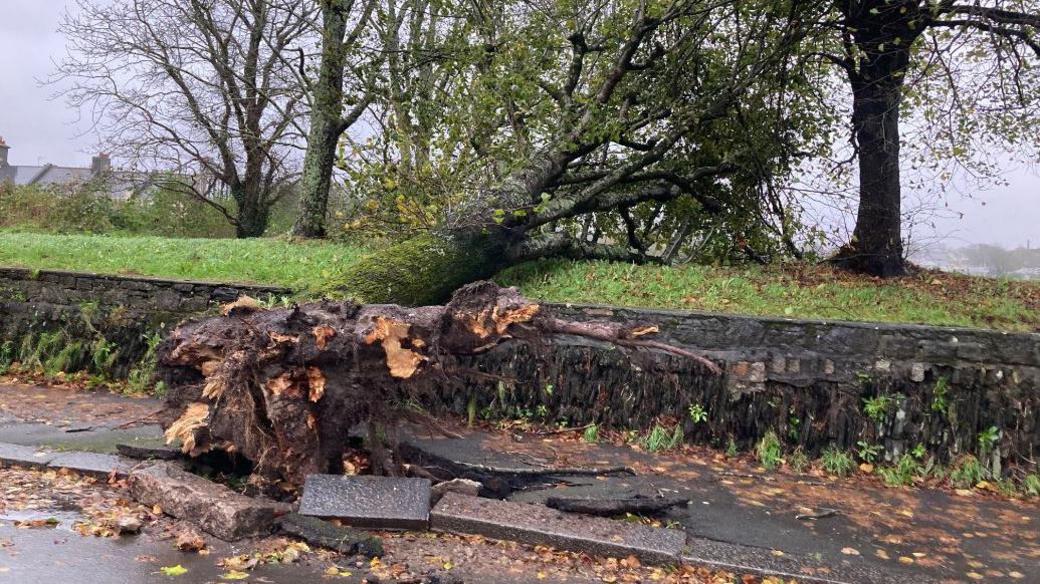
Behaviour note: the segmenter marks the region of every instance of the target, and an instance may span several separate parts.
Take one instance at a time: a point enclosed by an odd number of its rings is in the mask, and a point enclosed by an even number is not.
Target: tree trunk
[[[299,213],[292,230],[293,235],[310,238],[319,238],[326,236],[326,218],[331,181],[339,139],[343,131],[342,113],[345,51],[343,41],[347,26],[347,14],[338,0],[323,9],[323,39],[319,78],[313,87],[310,129],[302,177]]]
[[[853,110],[854,129],[858,145],[859,181],[859,205],[856,224],[850,245],[840,256],[838,263],[853,270],[881,277],[901,276],[906,274],[901,235],[901,209],[899,113],[901,97],[901,82],[889,74],[882,82],[861,83],[854,87]]]
[[[558,334],[585,336],[625,348],[658,350],[699,361],[709,372],[720,373],[716,365],[688,351],[647,339],[658,331],[653,326],[565,322],[543,313],[538,304],[488,282],[479,282],[461,288],[447,305],[407,309],[396,306],[326,302],[270,311],[259,310],[254,303],[242,300],[225,308],[226,316],[181,324],[159,349],[160,372],[168,385],[167,408],[160,419],[169,441],[179,440],[184,451],[194,456],[214,450],[237,453],[254,463],[253,483],[263,487],[285,482],[298,487],[309,473],[340,472],[350,430],[363,421],[368,424],[373,470],[393,474],[400,470],[400,458],[391,458],[386,446],[393,448],[396,423],[415,416],[413,406],[439,387],[453,387],[474,382],[480,375],[459,365],[461,359],[481,354],[503,342],[519,338],[541,347]]]
[[[418,306],[443,302],[457,289],[473,281],[489,278],[510,264],[508,254],[509,246],[502,234],[497,232],[472,235],[464,232],[448,233],[432,233],[414,237],[374,253],[350,266],[338,280],[332,283],[344,296],[364,303],[396,303],[408,306]]]
[[[237,206],[236,221],[235,225],[237,238],[253,238],[263,236],[267,228],[270,213],[267,205],[260,201],[257,194],[243,187],[233,189],[232,194]]]

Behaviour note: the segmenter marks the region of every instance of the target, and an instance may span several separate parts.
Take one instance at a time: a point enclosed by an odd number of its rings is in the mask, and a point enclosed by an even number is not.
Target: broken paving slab
[[[900,570],[881,569],[875,565],[865,563],[861,558],[851,557],[831,566],[819,558],[780,553],[767,549],[740,545],[700,538],[690,537],[682,557],[684,563],[704,566],[727,571],[795,579],[799,582],[819,584],[903,584],[910,582],[917,584],[928,584],[935,582],[918,574],[910,574]]]
[[[297,513],[290,513],[279,520],[279,526],[283,532],[302,539],[311,544],[334,550],[345,555],[362,554],[369,557],[378,557],[384,554],[382,542],[379,538],[360,530],[339,526],[322,519],[301,515]]]
[[[399,447],[402,458],[407,462],[424,468],[439,479],[448,480],[459,478],[477,481],[482,484],[480,495],[498,498],[506,498],[516,491],[529,488],[535,485],[552,485],[561,477],[633,475],[632,469],[622,466],[601,465],[582,467],[561,468],[550,463],[538,464],[509,453],[500,452],[486,447],[483,433],[472,433],[458,438],[425,438],[412,435],[406,436]]]
[[[427,479],[365,476],[321,475],[310,475],[306,479],[298,513],[308,516],[339,519],[350,526],[377,529],[427,529],[429,524],[431,482]]]
[[[234,541],[248,537],[267,535],[273,530],[276,519],[288,512],[288,506],[264,499],[248,497],[233,491],[227,487],[188,472],[169,462],[158,462],[130,472],[129,483],[131,495],[139,502],[146,505],[157,505],[166,513],[176,518],[190,521],[206,532],[226,541]]]
[[[431,512],[431,527],[437,531],[472,534],[498,539],[510,540],[531,545],[543,545],[565,550],[612,557],[626,557],[632,554],[646,564],[678,564],[686,541],[685,532],[561,512],[544,506],[473,497],[448,492]]]
[[[137,460],[177,460],[185,457],[180,449],[165,445],[164,443],[120,443],[116,445],[117,452],[126,457]]]
[[[6,443],[0,443],[0,462],[5,465],[16,466],[35,469],[45,468],[54,457],[54,453],[40,451],[33,447]]]
[[[57,469],[62,468],[93,476],[106,477],[113,475],[119,477],[126,477],[131,470],[135,461],[114,455],[89,452],[66,452],[55,454],[47,466]]]

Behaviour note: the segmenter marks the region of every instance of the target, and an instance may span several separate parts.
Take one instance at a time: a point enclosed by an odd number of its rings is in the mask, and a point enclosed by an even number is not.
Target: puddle
[[[37,521],[46,523],[37,527],[41,529],[50,528],[72,531],[75,524],[85,518],[82,514],[74,511],[65,511],[50,509],[29,509],[18,511],[10,511],[0,514],[0,525],[10,523],[12,527],[17,522],[32,522]]]

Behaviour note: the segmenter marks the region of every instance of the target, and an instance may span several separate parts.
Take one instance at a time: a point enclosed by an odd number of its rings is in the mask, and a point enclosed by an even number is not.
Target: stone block
[[[6,465],[37,469],[46,467],[54,456],[54,453],[41,452],[32,447],[5,443],[0,443],[0,462]]]
[[[113,475],[120,477],[126,477],[133,466],[133,462],[120,456],[88,452],[67,452],[54,455],[47,466],[53,468],[64,468],[84,474],[101,477],[106,477]]]
[[[338,526],[324,520],[295,513],[290,513],[281,519],[279,525],[282,531],[288,534],[302,539],[312,544],[334,550],[345,555],[362,554],[371,557],[378,557],[385,553],[380,539],[360,530]]]
[[[129,483],[131,495],[142,504],[160,506],[164,512],[176,518],[191,521],[203,530],[223,540],[233,541],[248,537],[267,535],[271,532],[278,517],[288,512],[287,506],[262,499],[255,499],[236,493],[225,486],[210,481],[181,469],[171,463],[161,462],[134,471],[130,474]]]
[[[309,516],[339,519],[351,526],[381,529],[427,529],[429,520],[431,489],[431,483],[428,479],[363,476],[311,475],[306,478],[300,503],[299,514]]]
[[[635,556],[645,563],[656,564],[677,564],[686,541],[685,532],[562,512],[543,506],[473,497],[448,492],[431,512],[431,527],[436,531],[473,534],[498,539],[510,540],[532,545],[550,546],[558,549],[611,557]]]

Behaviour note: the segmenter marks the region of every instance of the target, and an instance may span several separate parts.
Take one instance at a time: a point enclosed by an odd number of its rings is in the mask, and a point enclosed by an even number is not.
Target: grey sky
[[[64,54],[64,39],[55,31],[66,3],[61,0],[0,0],[2,4],[0,23],[0,133],[12,147],[10,155],[12,164],[36,164],[40,162],[88,166],[97,138],[89,134],[87,124],[77,123],[78,113],[68,109],[62,100],[50,100],[55,87],[40,87],[37,81],[46,78],[53,69],[53,62]],[[1040,246],[1040,180],[1034,170],[1008,168],[1008,185],[977,193],[971,199],[955,194],[950,195],[947,201],[952,211],[964,213],[963,220],[936,218],[936,235],[947,236],[949,245],[954,247],[968,243],[995,243],[1010,247],[1025,245],[1030,239],[1034,247]]]

